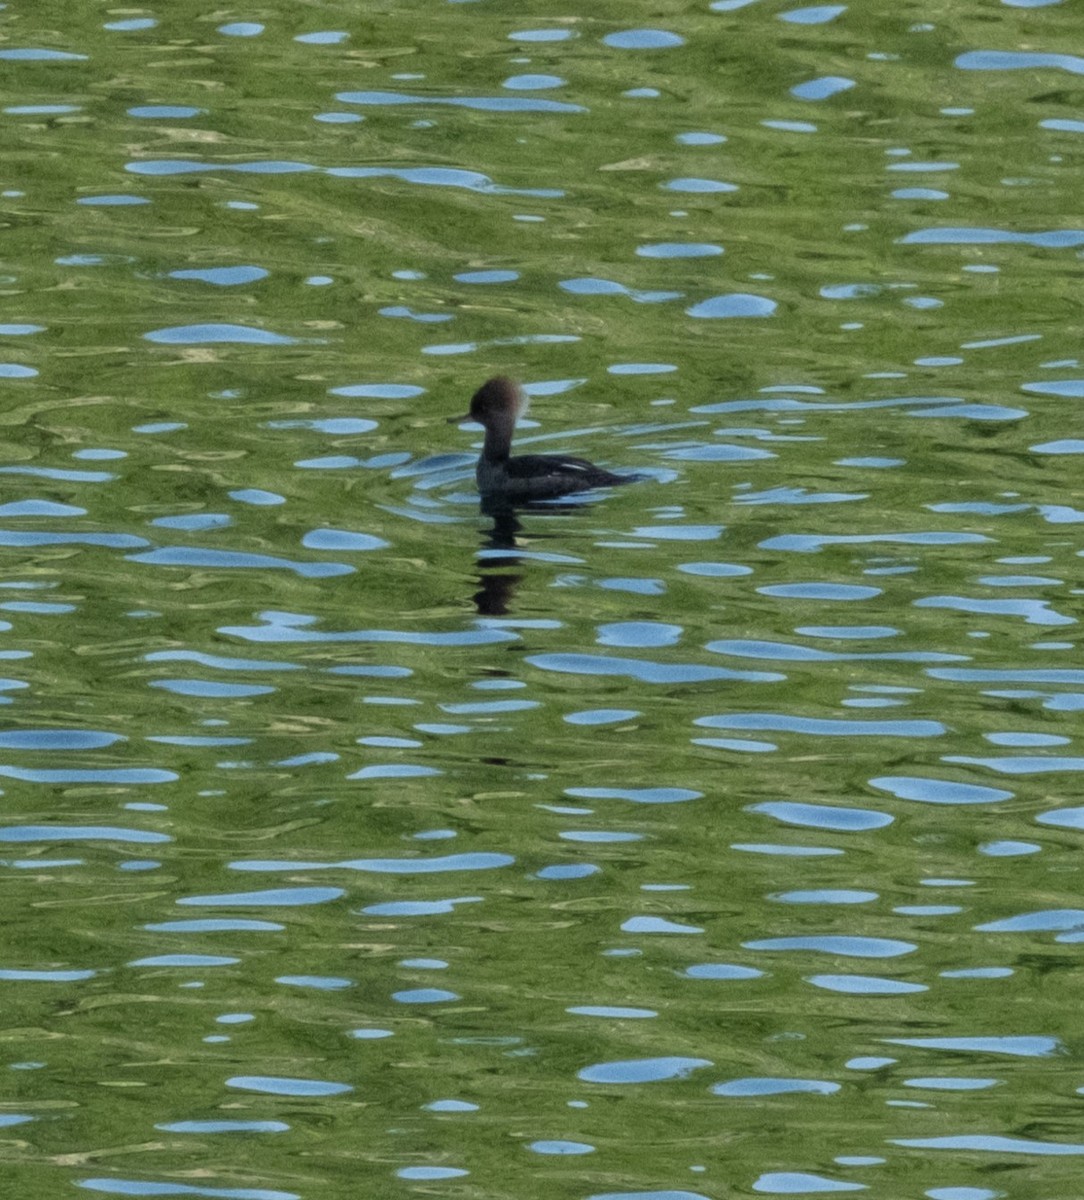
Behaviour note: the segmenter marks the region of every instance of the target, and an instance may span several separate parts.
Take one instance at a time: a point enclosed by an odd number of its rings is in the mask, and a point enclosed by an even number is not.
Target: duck
[[[520,385],[508,376],[494,376],[481,385],[472,397],[467,414],[450,418],[448,422],[458,424],[468,420],[481,424],[485,430],[483,448],[476,467],[477,486],[484,502],[513,504],[556,499],[597,488],[622,485],[643,478],[639,475],[613,473],[583,458],[556,454],[511,455],[511,448],[515,424],[528,407],[528,398]]]

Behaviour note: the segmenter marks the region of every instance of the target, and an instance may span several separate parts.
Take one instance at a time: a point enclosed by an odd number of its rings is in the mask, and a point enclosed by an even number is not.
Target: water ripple
[[[406,183],[428,186],[460,188],[482,194],[527,196],[541,198],[560,198],[566,194],[560,188],[514,188],[497,184],[488,176],[472,170],[441,167],[380,168],[374,167],[332,167],[325,170],[329,176],[357,179],[373,179],[394,178]],[[536,100],[528,103],[539,104],[554,104],[558,102]]]
[[[745,658],[763,658],[783,662],[895,661],[905,662],[935,663],[967,660],[967,656],[933,651],[861,652],[828,651],[818,648],[787,643],[729,639],[706,643],[705,649],[711,652]]]
[[[566,789],[565,794],[576,798],[593,799],[622,799],[644,804],[672,804],[702,798],[702,792],[691,789],[672,787],[624,788],[594,788],[576,787]]]
[[[822,974],[807,977],[807,982],[821,989],[844,994],[866,996],[898,996],[924,992],[929,989],[925,985],[889,979],[877,976],[855,975]]]
[[[76,982],[91,978],[97,975],[97,971],[90,969],[61,970],[53,969],[14,969],[6,968],[0,970],[0,981],[61,982]]]
[[[176,567],[259,570],[280,569],[290,571],[302,577],[323,578],[353,573],[355,568],[347,564],[328,562],[309,562],[293,560],[270,555],[223,550],[194,546],[165,546],[139,554],[125,556],[131,561],[158,566]]]
[[[924,1149],[1054,1156],[1084,1155],[1084,1144],[1060,1142],[1046,1142],[1038,1140],[990,1134],[968,1134],[929,1137],[925,1138],[894,1138],[889,1140],[895,1145]]]
[[[755,1097],[771,1095],[796,1094],[832,1095],[840,1091],[840,1084],[828,1081],[807,1079],[761,1077],[745,1077],[714,1084],[710,1090],[715,1095],[734,1097]]]
[[[255,1091],[269,1094],[290,1096],[294,1098],[336,1095],[343,1094],[354,1090],[352,1085],[315,1079],[252,1075],[241,1075],[228,1078],[225,1082],[226,1086],[244,1090]]]
[[[549,653],[527,656],[525,661],[539,669],[569,674],[629,677],[645,683],[662,684],[701,682],[725,679],[749,682],[779,682],[785,680],[786,676],[773,672],[758,672],[736,671],[693,664],[662,663],[636,659],[569,653]]]
[[[804,7],[777,14],[778,19],[791,23],[806,25],[814,25],[828,23],[836,18],[846,11],[847,5],[817,5],[809,7]]]
[[[968,1036],[885,1038],[887,1043],[926,1049],[971,1053],[988,1053],[1027,1057],[1044,1057],[1067,1052],[1059,1038],[1048,1036],[1006,1036]]]
[[[176,901],[177,905],[238,907],[243,906],[303,906],[323,903],[339,898],[345,894],[343,889],[331,887],[320,888],[304,887],[273,889],[251,892],[217,894],[183,897]]]
[[[820,101],[831,97],[856,86],[855,81],[847,77],[835,76],[824,76],[804,82],[791,88],[789,92],[799,99],[811,101]]]
[[[17,547],[42,546],[82,545],[126,549],[149,545],[147,539],[129,534],[0,530],[0,545]]]
[[[731,293],[711,297],[692,306],[686,310],[687,315],[695,318],[716,319],[769,317],[773,315],[777,307],[777,302],[755,294]]]
[[[324,642],[397,643],[435,647],[446,646],[478,646],[518,640],[518,635],[509,630],[481,627],[449,632],[420,632],[374,629],[330,631],[320,631],[308,627],[316,618],[276,613],[264,613],[260,616],[266,623],[255,626],[222,626],[219,630],[222,634],[241,638],[247,641],[267,643],[295,643]]]
[[[1073,55],[1052,53],[1012,51],[977,50],[963,53],[956,58],[954,66],[967,70],[1033,70],[1045,68],[1059,69],[1073,74],[1084,75],[1084,58]]]
[[[0,733],[0,748],[16,749],[81,750],[102,748],[126,740],[122,735],[89,730],[57,729],[24,729]]]
[[[146,843],[163,843],[173,840],[167,835],[150,831],[111,826],[83,826],[58,824],[54,825],[20,825],[0,827],[0,842],[34,842],[88,840]]]
[[[850,1192],[866,1189],[867,1185],[855,1182],[845,1182],[809,1172],[786,1171],[784,1172],[770,1172],[760,1175],[751,1186],[754,1191],[784,1194],[800,1194]]]
[[[979,757],[971,756],[945,756],[943,761],[947,762],[981,766],[1002,774],[1019,775],[1084,771],[1084,757],[1055,756],[1042,757],[1030,756]]]
[[[143,335],[146,340],[157,343],[171,345],[247,344],[262,345],[297,345],[297,339],[255,327],[223,323],[178,326],[154,330]]]
[[[799,717],[778,713],[745,713],[700,717],[693,722],[698,726],[727,729],[769,730],[821,736],[887,736],[925,738],[943,736],[948,730],[941,722],[924,720],[905,720],[867,721]]]
[[[1013,792],[995,788],[925,777],[901,776],[883,776],[869,780],[870,785],[880,790],[887,791],[901,799],[946,805],[996,803],[1012,798]]]
[[[299,1193],[263,1188],[234,1187],[226,1188],[170,1182],[128,1179],[116,1176],[107,1178],[87,1178],[76,1180],[76,1186],[86,1189],[126,1196],[196,1196],[209,1197],[213,1200],[302,1200]]]
[[[1044,248],[1072,248],[1084,244],[1084,230],[1075,229],[1055,230],[1031,233],[987,227],[932,227],[914,231],[897,240],[902,244],[954,245],[1024,244]]]
[[[233,163],[185,159],[160,159],[129,162],[124,169],[131,173],[156,177],[215,172],[273,175],[293,174],[321,170],[329,176],[356,179],[375,179],[392,178],[408,183],[430,186],[462,188],[484,194],[525,195],[543,198],[564,196],[562,189],[543,188],[523,189],[503,187],[484,174],[472,170],[441,167],[357,167],[353,166],[318,168],[308,163],[294,161],[266,160]],[[564,111],[567,107],[554,101],[500,98],[500,104],[513,107],[521,106],[556,105],[555,111]],[[211,340],[253,340],[243,334],[223,339],[211,337]],[[164,330],[163,334],[176,334],[176,330]],[[229,329],[246,329],[246,327],[225,327]],[[171,340],[165,337],[154,340]]]
[[[116,768],[82,769],[75,768],[33,769],[0,765],[0,776],[30,782],[54,785],[68,783],[78,783],[130,785],[174,782],[181,777],[175,772],[156,768]]]
[[[382,874],[429,874],[462,871],[490,870],[512,865],[516,859],[511,855],[502,853],[471,852],[428,858],[363,858],[326,862],[315,861],[239,860],[229,863],[231,869],[244,871],[281,872],[345,869]]]
[[[764,813],[786,823],[807,827],[838,831],[863,831],[882,828],[895,820],[890,814],[863,808],[845,808],[837,806],[790,801],[766,801],[749,806],[748,811]]]
[[[866,958],[895,957],[915,952],[919,947],[910,942],[897,939],[857,936],[820,935],[814,936],[777,937],[741,943],[746,949],[769,951],[812,951],[836,956]]]
[[[943,608],[985,615],[1022,617],[1026,623],[1053,626],[1061,626],[1077,623],[1077,618],[1054,611],[1047,601],[1023,599],[989,600],[950,595],[921,597],[913,603],[917,608]]]
[[[23,61],[50,61],[54,62],[87,61],[87,55],[45,48],[8,48],[0,50],[0,60]]]
[[[151,932],[181,933],[192,934],[231,932],[282,932],[285,927],[279,923],[265,920],[234,918],[207,918],[180,920],[145,924],[143,928]]]
[[[834,545],[890,544],[928,546],[966,545],[988,543],[994,540],[982,534],[949,531],[925,531],[921,532],[893,532],[862,534],[786,534],[770,537],[759,543],[762,549],[793,551],[804,553],[813,553]]]
[[[623,295],[638,303],[661,303],[680,298],[684,293],[673,291],[653,291],[633,289],[616,281],[593,277],[580,277],[570,279],[560,280],[558,285],[562,290],[575,295]]]
[[[681,1189],[667,1189],[662,1190],[610,1193],[599,1193],[588,1196],[585,1200],[709,1200],[704,1194],[691,1192]]]
[[[211,654],[199,651],[178,649],[147,652],[144,656],[146,662],[177,661],[193,662],[212,668],[231,671],[273,671],[302,669],[301,664],[286,661],[250,659]]]
[[[1051,909],[1024,914],[976,925],[975,929],[980,932],[1048,932],[1063,931],[1084,932],[1084,909]]]
[[[577,1074],[577,1078],[590,1083],[629,1084],[662,1081],[687,1078],[693,1071],[713,1065],[709,1060],[696,1058],[675,1056],[671,1057],[646,1058],[600,1063],[581,1069]]]
[[[290,1127],[286,1122],[271,1120],[237,1120],[217,1119],[215,1120],[186,1120],[156,1124],[155,1128],[166,1132],[183,1134],[258,1133],[275,1133],[288,1131]],[[231,1194],[235,1189],[230,1189]]]
[[[344,103],[368,106],[442,105],[482,111],[499,112],[528,112],[567,114],[587,112],[582,105],[534,97],[482,96],[427,96],[389,91],[374,91],[350,91],[336,93],[335,98]]]

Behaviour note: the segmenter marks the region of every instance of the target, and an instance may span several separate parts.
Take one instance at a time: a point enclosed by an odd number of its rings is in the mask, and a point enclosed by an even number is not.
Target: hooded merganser
[[[528,399],[520,386],[508,377],[496,376],[487,381],[474,393],[468,414],[448,419],[450,424],[472,419],[485,427],[485,439],[476,470],[477,485],[484,499],[521,503],[557,498],[599,487],[619,485],[643,478],[639,475],[617,475],[581,458],[563,455],[510,455],[511,443],[517,419],[527,409]]]

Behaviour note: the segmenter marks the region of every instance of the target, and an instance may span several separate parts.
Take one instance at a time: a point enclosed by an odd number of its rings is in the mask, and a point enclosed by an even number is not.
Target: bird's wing
[[[509,477],[519,479],[533,477],[554,471],[597,473],[602,470],[586,459],[573,456],[559,455],[515,455],[506,462],[505,467]]]

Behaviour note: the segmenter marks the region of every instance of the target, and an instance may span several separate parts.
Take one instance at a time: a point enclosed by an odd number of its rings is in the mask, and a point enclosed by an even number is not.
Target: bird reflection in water
[[[478,614],[484,616],[499,616],[507,614],[516,590],[523,577],[522,571],[516,571],[523,561],[519,536],[525,529],[519,515],[529,513],[539,517],[568,514],[582,510],[585,506],[580,503],[543,502],[514,505],[501,498],[483,497],[480,506],[482,514],[492,518],[493,524],[483,535],[479,557],[480,566],[479,587],[473,598]]]

